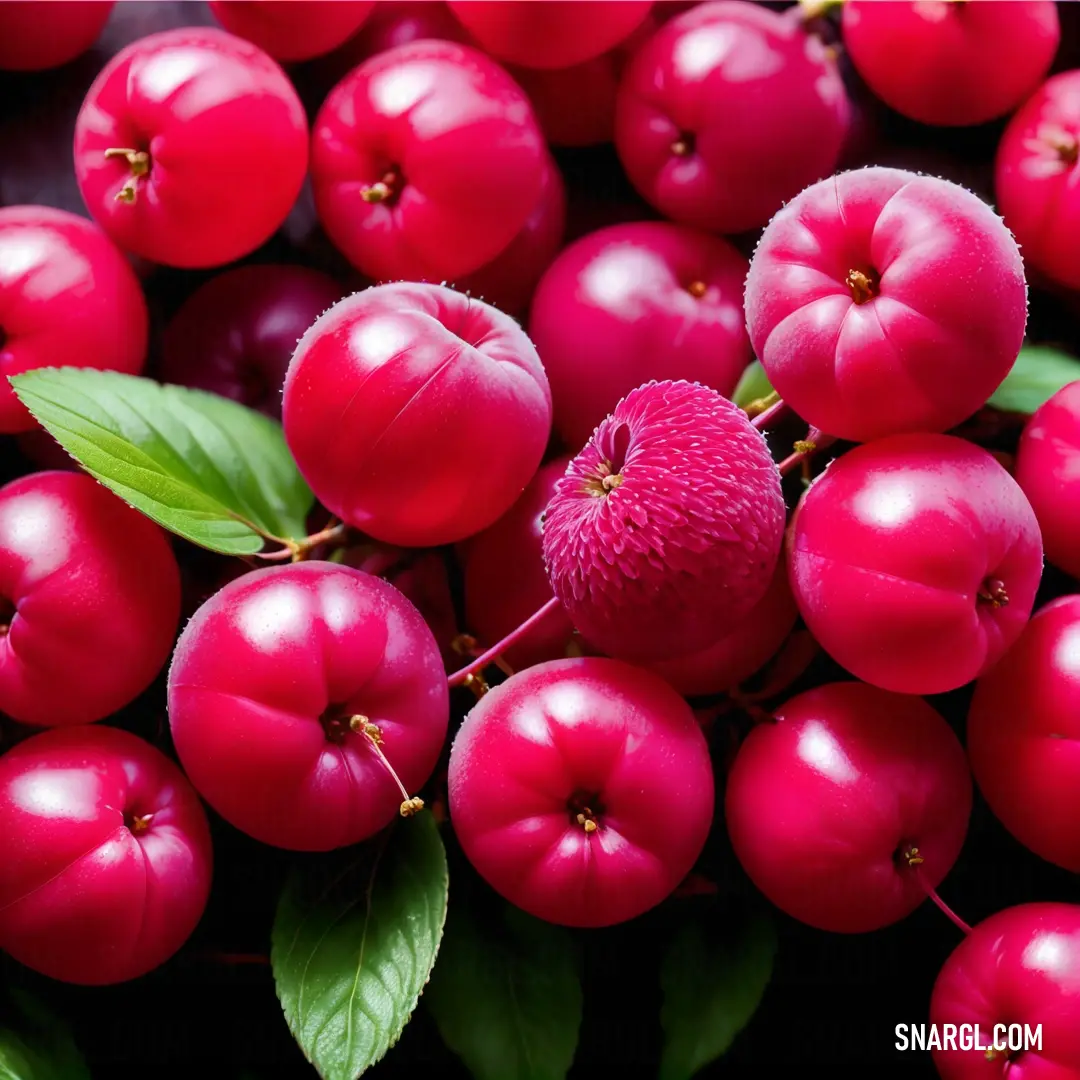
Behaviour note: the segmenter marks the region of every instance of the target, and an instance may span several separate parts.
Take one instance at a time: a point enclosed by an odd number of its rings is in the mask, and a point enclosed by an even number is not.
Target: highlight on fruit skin
[[[708,647],[757,604],[766,591],[782,545],[785,511],[779,473],[763,436],[750,423],[744,412],[711,388],[685,381],[652,381],[632,390],[597,428],[589,442],[570,463],[544,514],[544,558],[552,588],[585,638],[610,655],[637,661],[662,660]]]

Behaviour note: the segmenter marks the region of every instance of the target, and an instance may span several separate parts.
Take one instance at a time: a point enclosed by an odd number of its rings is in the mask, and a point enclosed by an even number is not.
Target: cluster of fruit
[[[1037,855],[1079,873],[1080,594],[1061,597],[1032,616],[1045,560],[1080,578],[1080,381],[1062,387],[1031,417],[1006,463],[961,431],[1009,376],[1025,338],[1030,273],[1080,288],[1080,70],[1046,77],[1060,42],[1054,3],[846,3],[835,25],[811,4],[780,11],[740,0],[656,5],[646,2],[382,4],[210,2],[221,27],[189,26],[140,38],[110,59],[89,90],[74,126],[74,170],[92,221],[40,205],[0,208],[1,429],[54,467],[0,488],[0,711],[31,733],[0,755],[0,947],[53,979],[103,985],[140,976],[173,956],[199,922],[211,888],[211,839],[201,799],[234,828],[279,849],[324,852],[362,843],[425,808],[418,795],[444,760],[455,688],[476,693],[446,760],[445,805],[458,843],[477,872],[510,903],[552,924],[598,928],[634,918],[664,901],[690,875],[714,826],[717,800],[737,860],[761,893],[788,915],[827,932],[868,932],[897,922],[932,897],[965,843],[975,781],[1001,822]],[[1047,1070],[1080,1077],[1080,906],[1027,904],[971,928],[944,966],[929,1009],[934,1023],[1042,1023]],[[170,321],[153,374],[263,413],[324,513],[284,536],[260,524],[282,512],[281,476],[198,394],[136,406],[151,332],[139,267],[218,268],[249,256],[282,227],[308,182],[318,225],[367,286],[351,293],[309,267],[239,266],[210,279]],[[858,126],[829,32],[838,27],[844,53],[875,95],[922,124],[969,126],[1014,113],[999,146],[995,209],[952,181],[880,165],[840,171]],[[551,148],[608,141],[657,220],[612,224],[563,246],[567,194]],[[112,4],[73,4],[53,23],[32,3],[0,4],[0,68],[49,68],[86,49]],[[802,669],[773,684],[767,712],[738,689],[783,649],[798,619],[849,676],[776,703]],[[690,701],[726,695],[756,720],[721,777]],[[240,552],[187,621],[177,553],[159,524],[214,551]],[[107,720],[148,689],[167,665],[168,726],[178,761]],[[282,66],[333,52],[345,69],[312,122]],[[924,698],[975,683],[966,746]],[[987,1055],[949,1049],[936,1059],[944,1080],[977,1075]],[[810,430],[778,464],[766,436],[793,415]],[[769,386],[757,401],[733,402],[753,356]],[[465,635],[459,635],[444,556],[461,571]],[[790,515],[784,477],[801,470],[807,483]],[[723,237],[760,230],[750,260]],[[240,504],[229,487],[238,467],[251,482]]]

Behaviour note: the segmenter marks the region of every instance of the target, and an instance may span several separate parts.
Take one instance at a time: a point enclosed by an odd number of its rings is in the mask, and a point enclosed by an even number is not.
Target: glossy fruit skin
[[[285,381],[283,419],[286,439],[300,469],[324,507],[373,538],[401,546],[434,546],[455,542],[491,524],[516,500],[540,464],[550,432],[551,395],[539,358],[518,323],[497,309],[441,285],[402,283],[368,288],[338,303],[315,322],[298,344]]]
[[[722,624],[722,636],[713,644],[698,652],[648,665],[650,669],[665,679],[682,695],[688,697],[713,695],[733,690],[764,666],[778,651],[794,627],[798,612],[788,581],[786,566],[782,558],[777,563],[767,592],[748,614],[730,626]]]
[[[934,1061],[942,1080],[975,1080],[1009,1074],[1024,1078],[1073,1080],[1080,1075],[1080,907],[1062,903],[1028,903],[1001,910],[975,926],[947,959],[936,980],[930,1002],[929,1021],[933,1024],[979,1024],[982,1043],[993,1045],[996,1024],[1042,1025],[1042,1049],[1030,1048],[1008,1062],[1003,1055],[988,1062],[986,1049],[933,1050]]]
[[[196,789],[232,825],[263,843],[292,850],[323,851],[359,843],[395,819],[403,798],[364,735],[348,729],[350,716],[361,713],[380,729],[383,752],[411,794],[426,781],[438,759],[448,726],[448,689],[438,646],[418,611],[397,589],[379,578],[345,566],[316,561],[252,571],[230,583],[203,605],[182,632],[169,673],[168,700],[170,726],[179,758]],[[336,733],[323,726],[337,719]]]
[[[358,270],[377,282],[400,280],[453,280],[490,262],[514,240],[537,204],[547,153],[542,134],[523,92],[500,67],[477,50],[451,42],[428,40],[393,48],[359,65],[332,90],[319,111],[313,130],[311,175],[318,216],[331,241]],[[391,176],[390,197],[371,203],[363,193]]]
[[[117,728],[96,725],[45,732],[25,740],[0,756],[0,946],[18,961],[51,978],[83,985],[111,985],[143,975],[171,958],[194,930],[207,903],[212,871],[211,840],[205,814],[194,790],[173,762],[143,740]]]
[[[283,62],[308,60],[331,51],[344,43],[359,29],[375,6],[373,0],[209,0],[210,10],[224,29],[253,43],[277,60]]]
[[[5,0],[0,6],[0,70],[17,71],[40,71],[61,66],[81,55],[93,45],[108,20],[115,0],[77,0],[73,2],[51,0],[45,17],[42,4],[36,0]]]
[[[936,888],[955,862],[965,839],[972,802],[972,784],[962,746],[943,718],[918,697],[894,694],[860,683],[832,683],[796,696],[775,711],[775,722],[759,722],[742,743],[728,777],[725,800],[727,826],[735,854],[754,883],[772,903],[791,916],[818,929],[843,933],[866,933],[894,923],[907,916],[926,899],[926,891],[902,853],[915,846],[923,860],[917,871],[927,885]]]
[[[1064,386],[1038,409],[1025,426],[1018,445],[1014,475],[1031,504],[1039,521],[1047,560],[1073,577],[1080,579],[1080,491],[1080,381]]]
[[[543,561],[543,514],[571,459],[565,454],[542,466],[515,504],[492,526],[463,543],[461,562],[464,579],[465,624],[484,647],[493,646],[547,603],[553,595]],[[505,652],[504,659],[516,671],[550,660],[565,658],[574,637],[574,627],[562,606],[547,615],[521,642]]]
[[[616,105],[615,145],[629,178],[642,196],[666,217],[685,225],[730,234],[760,226],[805,186],[832,172],[839,159],[848,126],[849,103],[838,71],[822,43],[789,18],[741,0],[720,0],[700,5],[666,23],[635,55],[623,77]],[[681,140],[687,152],[673,149]]]
[[[284,221],[299,194],[307,168],[307,122],[299,98],[279,65],[254,45],[214,27],[187,27],[146,36],[118,52],[95,79],[79,112],[75,130],[75,167],[82,196],[92,215],[120,247],[152,261],[180,268],[207,268],[237,260],[265,242]],[[149,172],[133,181],[132,168],[123,157],[105,157],[108,148],[126,148],[150,153]],[[135,184],[134,202],[115,198],[129,181]]]
[[[489,263],[474,272],[455,279],[454,286],[457,290],[478,298],[515,317],[523,317],[529,306],[537,284],[561,247],[566,227],[566,186],[556,163],[550,159],[544,164],[540,194],[534,209],[517,235],[506,248]]]
[[[895,169],[874,167],[846,172],[811,186],[790,202],[769,223],[752,258],[744,297],[750,340],[775,389],[805,421],[837,437],[859,442],[910,431],[945,431],[973,414],[999,385],[1016,359],[1025,332],[1027,292],[1021,257],[1015,241],[990,207],[956,184]],[[876,293],[862,300],[847,278],[852,272],[880,278]]]
[[[612,925],[636,917],[665,899],[691,870],[707,839],[714,808],[714,782],[706,742],[688,705],[658,677],[615,660],[589,657],[553,661],[518,673],[485,695],[467,716],[454,741],[449,763],[449,803],[454,830],[471,864],[503,897],[536,917],[568,926],[595,927]],[[586,806],[594,812],[597,829],[588,832],[575,818]]]
[[[124,503],[84,473],[58,471],[29,474],[0,488],[0,597],[15,610],[4,611],[5,631],[0,639],[0,710],[19,722],[37,726],[67,726],[97,721],[122,708],[147,688],[165,664],[177,630],[180,602],[179,570],[171,546],[159,527]]]
[[[802,498],[788,533],[788,564],[791,583],[802,617],[823,648],[853,676],[900,693],[931,694],[954,690],[989,670],[1019,637],[1030,615],[1042,570],[1042,545],[1035,515],[1016,482],[987,451],[954,436],[915,434],[893,437],[857,447],[832,462]],[[993,582],[1003,585],[1007,602],[1000,607],[978,594],[994,590]]]
[[[906,117],[931,125],[968,126],[987,122],[1011,112],[1038,86],[1053,62],[1061,35],[1056,5],[1050,0],[998,2],[974,0],[961,10],[946,3],[925,3],[918,0],[884,4],[866,0],[853,0],[842,7],[842,39],[854,66],[876,96]]]
[[[280,418],[282,389],[287,368],[296,344],[311,324],[343,295],[344,290],[325,274],[302,266],[255,264],[232,269],[210,279],[188,298],[170,322],[163,337],[159,376],[162,381],[209,391],[252,407],[272,417]]]
[[[358,33],[343,50],[353,61],[353,65],[389,49],[423,39],[436,39],[469,43],[470,36],[441,0],[379,0],[373,6],[373,10]]]
[[[0,432],[12,433],[37,429],[36,421],[16,397],[7,377],[40,367],[73,366],[105,368],[138,375],[146,357],[149,315],[139,282],[124,257],[103,232],[86,219],[63,211],[41,206],[13,206],[0,209],[0,376]]]
[[[498,0],[449,0],[447,5],[483,49],[500,60],[529,68],[550,69],[571,67],[607,51],[632,34],[647,18],[652,7],[651,0],[577,0],[573,3],[505,3]]]
[[[1074,750],[1080,735],[1080,595],[1068,595],[1047,604],[1035,614],[1012,650],[978,682],[968,717],[967,740],[969,759],[980,789],[994,813],[1014,837],[1038,855],[1075,873],[1080,871],[1080,766]]]
[[[762,434],[752,427],[744,411],[709,388],[685,381],[660,381],[639,386],[617,404],[559,480],[546,512],[543,537],[545,564],[553,590],[582,636],[597,650],[632,661],[648,663],[698,651],[715,643],[718,626],[732,625],[749,613],[766,592],[782,545],[785,514],[779,474]]]
[[[729,397],[751,357],[743,316],[742,292],[748,261],[723,239],[665,222],[640,222],[603,228],[566,247],[541,278],[530,314],[529,332],[545,366],[552,389],[555,428],[571,451],[580,448],[621,397],[649,379],[683,379],[700,382]],[[701,286],[706,289],[699,297],[689,290]]]
[[[1080,169],[1073,155],[1080,144],[1080,71],[1066,71],[1048,79],[1011,118],[999,142],[995,165],[995,193],[1001,214],[1020,244],[1027,264],[1070,289],[1080,288],[1080,258],[1077,254],[1077,243],[1080,236],[1080,200],[1075,192]]]

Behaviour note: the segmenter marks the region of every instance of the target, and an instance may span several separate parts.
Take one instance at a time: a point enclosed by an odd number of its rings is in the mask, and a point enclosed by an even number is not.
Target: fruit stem
[[[753,427],[760,431],[764,429],[786,411],[787,405],[774,390],[767,396],[749,403],[745,410],[751,418]]]
[[[805,439],[796,441],[793,445],[793,453],[779,463],[778,468],[781,475],[786,475],[799,465],[808,460],[818,451],[827,447],[836,441],[835,437],[827,435],[811,426]]]
[[[972,932],[971,926],[961,919],[941,898],[936,891],[923,877],[920,867],[924,861],[917,846],[909,846],[902,853],[901,857],[911,871],[927,896],[965,935]]]
[[[495,645],[488,649],[480,656],[465,667],[451,674],[448,679],[449,688],[465,685],[467,678],[495,661],[497,657],[527,636],[529,632],[552,612],[558,608],[560,603],[557,597],[551,597],[543,606]]]
[[[282,545],[281,550],[265,553],[257,553],[258,557],[267,561],[286,561],[296,562],[305,560],[315,548],[324,543],[343,540],[347,533],[347,526],[343,523],[334,523],[318,532],[298,540],[273,536],[251,525],[252,529],[264,537]]]
[[[130,168],[131,174],[121,189],[115,196],[115,200],[130,204],[135,203],[137,192],[137,181],[148,174],[150,170],[150,157],[147,152],[128,148],[114,148],[104,150],[104,157],[108,160],[116,158],[123,158]]]
[[[403,799],[399,809],[401,817],[410,817],[424,808],[424,801],[418,797],[410,797],[396,772],[389,762],[381,748],[383,742],[380,729],[363,714],[354,714],[349,721],[350,731],[365,736],[369,745],[399,789]]]

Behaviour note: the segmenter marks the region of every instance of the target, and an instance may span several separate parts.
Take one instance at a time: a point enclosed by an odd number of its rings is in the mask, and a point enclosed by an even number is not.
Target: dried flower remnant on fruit
[[[400,194],[403,185],[401,175],[398,169],[392,167],[385,172],[379,181],[361,189],[360,195],[364,202],[372,204],[379,203],[393,204]]]
[[[1009,602],[1008,593],[1004,584],[1000,579],[991,578],[984,581],[978,593],[978,599],[983,602],[988,603],[995,609],[1007,606]]]
[[[670,150],[673,156],[680,157],[687,157],[694,153],[695,149],[695,142],[694,135],[690,133],[682,133],[671,143]]]
[[[847,275],[845,280],[852,294],[853,299],[856,305],[862,305],[875,298],[879,294],[880,282],[878,274],[872,270],[851,269]]]
[[[130,175],[115,196],[114,200],[130,204],[136,202],[138,181],[149,174],[151,163],[150,155],[145,151],[123,148],[109,148],[104,151],[105,159],[123,158],[130,167]]]

